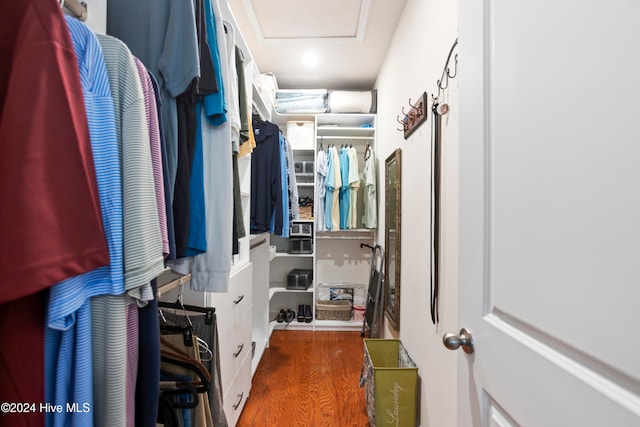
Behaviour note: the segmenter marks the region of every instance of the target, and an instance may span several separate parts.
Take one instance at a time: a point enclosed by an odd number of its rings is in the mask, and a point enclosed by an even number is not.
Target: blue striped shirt
[[[91,328],[91,320],[89,299],[93,296],[107,294],[117,295],[124,293],[122,179],[112,94],[101,48],[94,34],[79,20],[66,16],[67,23],[77,57],[89,127],[105,236],[109,248],[110,264],[92,271],[66,280],[54,286],[50,291],[45,340],[45,401],[65,406],[67,402],[92,403]],[[47,413],[47,426],[68,425],[73,424],[86,426],[93,425],[92,413],[63,413]]]

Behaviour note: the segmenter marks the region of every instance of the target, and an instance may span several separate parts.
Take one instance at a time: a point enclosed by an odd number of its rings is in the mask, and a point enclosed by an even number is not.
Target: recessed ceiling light
[[[304,65],[310,67],[315,66],[319,63],[319,59],[318,55],[313,52],[307,52],[302,55],[302,61]]]

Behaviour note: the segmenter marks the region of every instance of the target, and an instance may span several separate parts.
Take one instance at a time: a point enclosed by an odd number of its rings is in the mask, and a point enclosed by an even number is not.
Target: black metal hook
[[[448,77],[453,79],[454,78],[457,76],[458,60],[458,55],[456,52],[456,55],[454,57],[455,71],[453,75],[452,76],[449,72],[450,70],[451,69],[447,68],[447,75]]]

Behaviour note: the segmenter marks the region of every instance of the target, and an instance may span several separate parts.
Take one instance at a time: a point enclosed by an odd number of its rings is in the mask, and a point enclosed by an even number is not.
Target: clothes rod
[[[164,295],[180,286],[180,284],[186,284],[190,282],[191,278],[191,274],[187,274],[183,276],[169,282],[158,287],[157,294],[157,298],[160,299]]]
[[[366,236],[332,236],[318,236],[320,235],[316,236],[316,239],[329,240],[368,240]]]
[[[62,0],[61,5],[66,9],[73,14],[73,16],[77,18],[81,21],[86,21],[88,17],[87,3],[83,2],[79,2],[76,0]]]
[[[376,137],[362,136],[327,136],[319,135],[318,134],[317,139],[328,140],[374,140],[375,138]]]

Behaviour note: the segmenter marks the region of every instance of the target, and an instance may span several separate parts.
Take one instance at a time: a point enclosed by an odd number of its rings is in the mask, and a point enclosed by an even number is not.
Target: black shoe
[[[312,310],[310,305],[306,305],[305,310],[305,315],[304,320],[306,323],[310,323],[313,319],[313,315]]]
[[[285,321],[286,313],[284,309],[281,309],[278,314],[276,319],[278,323],[281,323]]]
[[[286,323],[290,323],[296,318],[296,314],[293,310],[289,309],[288,308],[285,314],[285,318],[284,319]]]
[[[300,305],[298,306],[297,321],[300,322],[300,323],[305,322],[305,307],[304,305]]]

